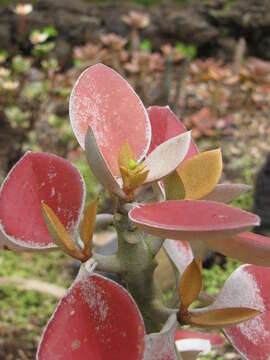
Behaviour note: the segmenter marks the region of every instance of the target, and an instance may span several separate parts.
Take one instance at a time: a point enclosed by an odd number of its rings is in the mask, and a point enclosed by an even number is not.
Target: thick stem
[[[109,255],[107,256],[96,253],[94,253],[92,257],[93,259],[97,261],[97,266],[96,268],[97,270],[111,273],[119,273],[123,270],[120,263],[119,258],[115,255]]]
[[[115,217],[115,226],[118,236],[118,250],[117,255],[121,265],[121,279],[134,298],[143,316],[147,333],[158,332],[168,317],[170,311],[166,312],[166,308],[162,302],[162,295],[153,277],[154,271],[158,264],[155,258],[156,252],[162,244],[162,240],[150,237],[130,223],[126,214],[118,214]],[[151,241],[153,242],[158,241],[158,245],[150,247],[149,245]]]

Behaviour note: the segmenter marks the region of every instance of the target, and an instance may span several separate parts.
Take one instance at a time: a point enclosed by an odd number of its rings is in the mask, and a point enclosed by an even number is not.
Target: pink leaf
[[[270,238],[260,235],[248,232],[244,232],[235,236],[226,238],[224,241],[219,240],[215,241],[211,239],[207,240],[207,244],[212,250],[220,252],[225,255],[241,261],[243,262],[261,266],[270,266]]]
[[[175,314],[173,313],[167,321],[164,326],[160,333],[153,333],[146,336],[146,349],[144,357],[144,360],[178,360],[177,356],[175,352],[174,340],[174,336],[178,325]]]
[[[171,259],[177,268],[181,276],[187,266],[193,259],[193,255],[192,250],[189,245],[187,241],[179,241],[168,239],[164,241],[163,246]]]
[[[101,151],[108,166],[113,176],[119,176],[120,174],[118,167],[118,156],[121,146],[127,141],[131,147],[134,153],[136,161],[141,160],[146,154],[148,150],[151,137],[151,128],[147,113],[141,101],[129,84],[120,75],[110,68],[102,64],[97,64],[83,71],[74,87],[70,99],[70,118],[72,127],[75,135],[80,144],[84,149],[84,140],[89,124],[93,130]]]
[[[216,300],[209,308],[234,307],[246,307],[260,310],[262,314],[252,319],[232,327],[226,328],[225,332],[232,344],[246,359],[253,360],[268,360],[270,356],[270,289],[269,285],[270,279],[270,269],[251,265],[244,265],[239,268],[228,278]]]
[[[222,203],[199,200],[173,200],[157,203],[140,205],[129,212],[130,219],[140,228],[154,235],[169,239],[184,240],[199,240],[220,239],[228,237],[238,233],[252,226],[259,224],[259,218],[255,215],[239,209],[231,207]]]
[[[153,106],[147,109],[149,118],[151,123],[152,131],[152,136],[150,145],[148,153],[151,153],[157,146],[171,138],[181,134],[187,131],[187,130],[183,124],[170,109],[167,105],[166,107]],[[189,150],[184,160],[186,160],[195,155],[199,153],[194,142],[191,139]]]
[[[214,348],[224,346],[226,342],[224,337],[212,332],[199,332],[187,330],[178,330],[175,335],[175,341],[179,340],[188,339],[202,339],[209,340],[211,344],[211,347]]]
[[[87,273],[85,269],[76,280],[66,295],[61,301],[49,322],[44,332],[38,351],[37,360],[101,360],[105,359],[116,360],[142,360],[145,346],[145,335],[144,324],[140,313],[133,299],[126,290],[113,281],[96,274]]]
[[[11,170],[1,187],[0,194],[0,238],[2,243],[10,248],[25,250],[43,250],[56,247],[48,231],[43,218],[41,208],[41,201],[44,200],[54,211],[70,234],[73,235],[76,231],[84,204],[85,188],[83,180],[77,169],[67,161],[57,156],[47,153],[36,153],[28,152]]]

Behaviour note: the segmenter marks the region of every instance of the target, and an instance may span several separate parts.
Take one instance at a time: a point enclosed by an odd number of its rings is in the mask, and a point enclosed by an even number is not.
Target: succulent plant
[[[98,180],[111,195],[115,209],[113,214],[97,214],[98,198],[84,207],[85,189],[83,180],[77,169],[67,161],[53,154],[28,152],[12,169],[3,183],[0,192],[0,245],[18,251],[44,251],[60,249],[82,262],[79,274],[65,296],[60,302],[44,331],[37,354],[39,360],[61,359],[162,360],[172,360],[187,356],[195,358],[205,346],[223,344],[225,340],[214,334],[187,332],[182,326],[223,329],[235,348],[247,359],[267,359],[270,355],[270,293],[269,288],[270,238],[248,232],[250,227],[258,225],[260,221],[256,215],[224,204],[249,189],[243,184],[219,184],[222,171],[222,158],[220,149],[199,153],[191,135],[168,107],[151,106],[147,111],[138,96],[122,77],[105,65],[97,64],[85,70],[75,84],[70,99],[70,120],[76,138],[85,152],[90,167]],[[253,265],[243,265],[232,274],[215,300],[207,307],[196,309],[189,307],[200,295],[202,284],[202,259],[209,248]],[[163,246],[177,269],[174,307],[167,307],[154,274],[157,264],[156,255]],[[114,225],[117,235],[117,251],[108,255],[100,255],[91,244],[94,229],[104,223]],[[151,186],[153,201],[146,204],[145,188]],[[119,283],[101,275],[99,271],[118,275]]]

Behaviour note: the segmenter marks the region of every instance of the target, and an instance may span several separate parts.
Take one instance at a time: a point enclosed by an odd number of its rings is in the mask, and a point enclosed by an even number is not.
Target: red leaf
[[[77,279],[68,292],[66,296],[62,299],[44,331],[42,339],[38,351],[37,360],[51,360],[55,359],[60,360],[101,360],[105,359],[116,360],[142,360],[145,346],[145,335],[144,324],[140,313],[134,301],[127,291],[116,283],[99,275],[85,272]]]
[[[0,196],[0,235],[3,243],[10,248],[26,250],[31,250],[36,249],[40,250],[54,247],[55,245],[48,231],[42,216],[41,205],[42,199],[53,209],[68,232],[72,235],[76,230],[83,206],[85,192],[83,179],[77,169],[67,161],[57,156],[47,153],[36,153],[28,152],[11,170],[1,187]]]
[[[222,203],[199,200],[172,200],[158,203],[140,205],[129,212],[130,219],[139,227],[151,234],[170,239],[183,240],[198,240],[221,239],[238,233],[251,226],[259,225],[259,218],[255,215],[239,209],[231,207]]]
[[[175,341],[185,339],[202,339],[209,340],[211,344],[211,347],[220,347],[225,345],[225,339],[224,337],[212,332],[200,332],[185,330],[178,330],[175,335]]]
[[[246,359],[253,360],[268,360],[270,356],[270,289],[269,285],[270,281],[270,269],[251,265],[243,265],[231,274],[225,283],[215,302],[209,307],[218,308],[232,306],[248,307],[260,310],[262,314],[252,319],[232,327],[226,328],[225,332],[232,344]]]
[[[187,131],[187,130],[183,124],[170,109],[168,106],[165,107],[153,106],[148,108],[148,115],[151,123],[152,131],[152,136],[150,145],[148,153],[150,153],[158,146],[162,143],[171,138],[181,134]],[[191,139],[190,147],[184,161],[199,153],[194,142]]]
[[[127,141],[134,152],[136,162],[141,160],[147,153],[151,137],[151,128],[147,113],[141,101],[129,84],[118,74],[110,68],[102,64],[97,64],[85,70],[79,78],[73,89],[70,100],[70,118],[74,133],[80,145],[84,148],[84,140],[89,124],[93,130],[99,146],[113,176],[120,176],[118,165],[118,155],[121,147]]]

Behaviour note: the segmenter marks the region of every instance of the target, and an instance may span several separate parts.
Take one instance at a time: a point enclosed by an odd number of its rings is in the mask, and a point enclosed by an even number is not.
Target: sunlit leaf
[[[184,185],[180,177],[176,171],[174,171],[163,179],[164,189],[165,187],[166,200],[180,200],[185,198],[185,192]]]
[[[222,170],[222,160],[220,148],[216,150],[213,150],[204,152],[193,157],[182,164],[177,170],[178,173],[183,183],[185,191],[185,199],[199,199],[205,196],[211,192],[216,186],[220,178]]]
[[[187,267],[184,272],[181,278],[179,286],[179,293],[181,304],[182,307],[188,308],[191,303],[197,299],[201,290],[202,285],[202,281],[201,270],[199,263],[195,260],[193,260]]]
[[[103,64],[95,64],[84,71],[77,81],[72,91],[70,98],[70,120],[75,136],[83,149],[85,145],[85,137],[89,126],[92,128],[99,148],[110,172],[114,176],[119,177],[120,173],[118,165],[118,157],[121,146],[127,141],[133,150],[136,162],[140,162],[145,156],[147,152],[151,138],[151,125],[146,110],[143,105],[141,100],[126,80],[115,71],[109,67]]]
[[[49,231],[56,244],[65,252],[76,259],[83,260],[84,256],[82,252],[76,247],[73,241],[56,215],[52,209],[42,201],[42,210],[43,216]]]
[[[81,237],[84,244],[84,249],[83,251],[85,255],[91,255],[92,241],[92,237],[94,229],[95,222],[98,204],[98,198],[89,203],[84,212],[84,214],[81,227]]]
[[[233,308],[227,308],[211,310],[205,312],[199,315],[190,315],[190,324],[194,326],[210,328],[222,328],[234,325],[255,317],[260,314],[260,311],[253,309],[242,307],[237,307]]]

